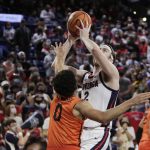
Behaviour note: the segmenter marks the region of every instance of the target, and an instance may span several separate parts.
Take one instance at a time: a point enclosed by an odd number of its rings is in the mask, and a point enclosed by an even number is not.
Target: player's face
[[[106,45],[102,45],[100,48],[104,54],[108,59],[109,61],[113,63],[113,58],[112,51],[110,47]]]
[[[102,45],[100,48],[105,56],[107,57],[109,61],[113,63],[113,58],[112,51],[109,46],[105,45]],[[99,68],[100,66],[94,58],[93,63],[95,68]]]

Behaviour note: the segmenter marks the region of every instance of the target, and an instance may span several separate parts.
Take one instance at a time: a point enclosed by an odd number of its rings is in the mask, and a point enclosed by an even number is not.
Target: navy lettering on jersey
[[[89,89],[94,87],[98,87],[98,80],[94,80],[96,81],[92,81],[88,83],[84,83],[83,86],[83,90]]]

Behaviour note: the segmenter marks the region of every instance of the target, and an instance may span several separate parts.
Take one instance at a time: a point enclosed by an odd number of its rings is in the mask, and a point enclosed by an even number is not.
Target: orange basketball
[[[86,12],[82,11],[76,11],[74,12],[70,15],[67,23],[67,27],[69,31],[73,37],[78,37],[79,35],[79,31],[76,27],[76,25],[80,27],[81,27],[80,19],[82,21],[85,27],[91,25],[92,21],[91,22],[91,18]]]

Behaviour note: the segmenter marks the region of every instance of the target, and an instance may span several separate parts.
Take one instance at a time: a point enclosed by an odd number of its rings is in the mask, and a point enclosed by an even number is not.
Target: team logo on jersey
[[[98,87],[98,80],[93,81],[88,83],[84,83],[83,86],[83,90],[89,89],[94,87]]]

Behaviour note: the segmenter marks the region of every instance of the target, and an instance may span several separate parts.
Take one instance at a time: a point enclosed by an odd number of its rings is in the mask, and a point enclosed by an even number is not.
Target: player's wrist
[[[84,42],[87,42],[89,39],[89,37],[85,36],[83,36],[79,38]]]

